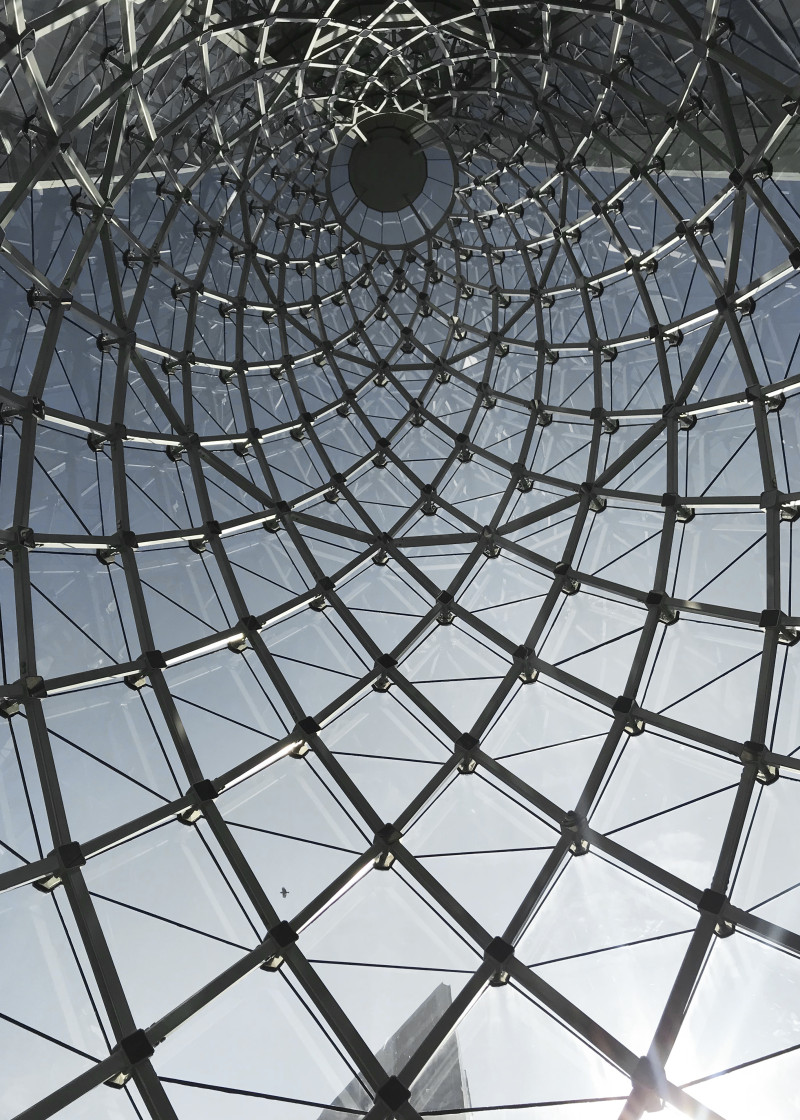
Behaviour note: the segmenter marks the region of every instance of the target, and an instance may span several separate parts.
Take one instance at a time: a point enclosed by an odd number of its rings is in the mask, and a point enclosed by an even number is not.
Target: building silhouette
[[[415,1087],[415,1107],[421,1110],[441,1110],[463,1116],[469,1116],[469,1093],[465,1073],[461,1064],[456,1035],[451,1034],[426,1068],[421,1084]],[[385,1070],[393,1075],[400,1074],[406,1062],[449,1007],[451,1002],[449,987],[443,983],[438,986],[389,1040],[376,1056]],[[341,1114],[335,1107],[347,1107],[368,1111],[372,1103],[372,1094],[355,1078],[332,1103],[333,1107],[322,1112],[318,1120],[336,1120]]]

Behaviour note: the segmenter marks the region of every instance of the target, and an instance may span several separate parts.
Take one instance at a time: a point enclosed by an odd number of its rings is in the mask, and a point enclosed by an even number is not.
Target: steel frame
[[[477,952],[475,974],[398,1077],[409,1088],[499,970],[633,1081],[624,1120],[635,1120],[662,1099],[697,1120],[716,1117],[663,1072],[722,922],[798,957],[800,934],[771,924],[727,899],[761,777],[800,770],[795,748],[770,741],[770,715],[785,637],[796,638],[800,615],[783,610],[782,567],[800,492],[780,488],[772,414],[800,385],[800,373],[763,382],[743,323],[753,304],[800,269],[799,237],[765,186],[798,113],[800,89],[746,56],[717,3],[518,4],[537,31],[514,51],[495,31],[504,6],[393,5],[387,13],[333,4],[325,16],[312,5],[268,2],[243,16],[232,5],[168,3],[148,17],[130,1],[74,0],[28,20],[22,0],[6,0],[5,73],[35,108],[19,131],[31,153],[0,202],[1,259],[34,285],[47,323],[26,393],[0,387],[3,424],[20,435],[13,522],[0,536],[13,565],[19,675],[0,689],[7,718],[21,705],[31,738],[53,846],[50,854],[0,873],[0,890],[19,890],[54,877],[63,887],[116,1039],[110,1056],[19,1115],[43,1120],[112,1078],[130,1073],[153,1120],[177,1116],[151,1059],[162,1041],[237,980],[278,957],[377,1097],[369,1120],[419,1115],[408,1102],[393,1110],[379,1094],[389,1077],[303,953],[303,930],[389,853],[402,871],[466,937]],[[264,929],[261,944],[154,1024],[136,1024],[72,845],[86,861],[188,812],[205,822]],[[647,1054],[639,1058],[512,954],[580,844],[597,851],[697,911],[694,933]],[[392,105],[448,124],[462,175],[444,233],[428,239],[426,279],[405,281],[418,310],[401,310],[379,249],[351,241],[313,198],[327,153],[361,116]],[[136,678],[145,680],[183,767],[181,796],[98,837],[72,836],[49,739],[47,697]],[[738,765],[737,793],[712,880],[704,892],[591,827],[591,817],[635,719]],[[214,798],[272,765],[307,766],[306,747],[372,838],[349,867],[285,927]],[[403,835],[458,773],[478,769],[526,804],[553,833],[553,849],[505,931],[485,929],[403,844]],[[140,653],[125,662],[44,679],[38,676],[31,551],[59,554],[108,552],[123,572]],[[751,723],[738,742],[637,703],[671,612],[762,635]],[[169,667],[243,641],[294,723],[280,740],[226,771],[208,775],[198,761],[170,690]],[[558,806],[483,748],[481,741],[518,686],[522,666],[608,714],[608,730],[578,803]],[[448,757],[389,827],[325,743],[325,726],[377,684],[395,689],[449,745]],[[683,515],[720,509],[763,515],[766,559],[763,613],[675,596],[668,586]],[[51,429],[87,436],[111,470],[116,531],[82,535],[31,531],[36,441]],[[147,549],[208,547],[236,622],[208,638],[157,650],[137,556]],[[537,654],[574,586],[639,610],[638,642],[621,698]],[[443,604],[460,626],[498,651],[508,668],[473,726],[457,727],[404,673],[403,662],[440,624]],[[364,671],[323,709],[311,712],[295,694],[269,647],[271,626],[321,601],[357,648]],[[682,493],[681,440],[694,423],[734,409],[751,416],[760,472],[758,494]],[[581,567],[582,541],[604,503],[664,514],[653,588],[618,583]],[[113,403],[105,420],[49,407],[48,384],[65,318],[79,322],[117,356]],[[144,532],[129,515],[128,449],[161,450],[187,463],[201,520],[166,532]],[[111,75],[86,103],[64,113],[39,61],[69,22],[113,16],[121,36],[103,62]],[[549,582],[522,648],[458,599],[476,572],[500,550]],[[14,243],[15,220],[38,184],[60,178],[83,207],[82,237],[63,276],[40,268]],[[430,603],[394,648],[382,651],[340,592],[349,578],[387,559]],[[265,612],[248,600],[226,548],[227,539],[265,530],[284,533],[308,573],[307,589]],[[688,253],[708,292],[703,304],[660,323],[650,273],[678,248]],[[602,373],[609,354],[621,363],[645,346],[651,351],[664,408],[613,406]],[[537,442],[549,424],[582,426],[588,434],[585,480],[534,469]],[[470,460],[501,477],[493,516],[483,525],[443,493],[455,469]],[[687,213],[661,180],[677,141],[713,168],[704,206]],[[192,373],[219,377],[240,402],[242,428],[203,435]],[[624,277],[631,279],[648,326],[605,338],[594,300]],[[643,189],[676,229],[641,252],[632,248],[619,215],[627,198]],[[322,468],[318,482],[286,500],[273,456],[286,437],[304,439]],[[547,399],[548,362],[585,356],[591,360],[592,408]],[[359,494],[359,482],[387,466],[409,501],[387,534]],[[140,180],[163,181],[164,216],[149,244],[122,218],[126,198]],[[143,329],[157,276],[185,307],[183,339],[166,344]],[[783,248],[784,256],[755,279],[741,276],[741,246],[754,210]],[[647,39],[661,52],[674,82],[667,105],[633,77],[626,51]],[[523,418],[518,463],[483,445],[480,421],[495,405]],[[722,337],[731,343],[743,377],[736,392],[692,399]],[[266,372],[285,383],[291,418],[259,429],[249,378]],[[200,312],[216,304],[232,322],[233,353],[194,356]],[[429,483],[397,447],[414,424],[448,444]],[[323,432],[326,419],[353,415],[362,448],[350,467],[339,471]],[[191,276],[159,255],[188,213],[203,251]],[[131,378],[139,377],[168,424],[160,431],[125,427]],[[667,470],[662,494],[625,488],[626,468],[662,446]],[[600,222],[621,263],[588,271],[575,242]],[[419,551],[440,546],[466,556],[447,588],[437,587],[418,561]],[[560,514],[569,520],[569,535],[558,559],[525,543],[527,534]],[[355,554],[332,575],[326,574],[306,533],[337,534]],[[78,297],[89,256],[100,250],[109,303],[105,314]],[[249,498],[257,513],[218,521],[209,484],[223,481]],[[446,333],[440,353],[415,337],[411,358],[403,357],[400,328],[420,329],[423,304]],[[552,336],[548,308],[578,297],[585,338]],[[731,73],[750,84],[761,100],[751,148],[743,145],[743,103],[731,97]],[[245,343],[263,313],[273,316],[279,349],[259,362],[248,361]],[[524,394],[496,383],[504,345],[533,365]],[[436,387],[451,381],[472,401],[461,429],[436,410]],[[378,71],[352,92],[355,42],[387,51]],[[324,402],[312,404],[295,368],[310,359],[328,365]],[[202,118],[208,132],[188,171],[176,171],[178,138]],[[198,204],[203,183],[222,169],[227,178],[224,208],[216,215]],[[400,408],[387,435],[367,405],[382,384]],[[235,292],[216,288],[212,264],[224,252],[241,267]],[[725,268],[712,264],[706,229],[727,215]],[[700,340],[677,385],[668,350],[696,333]],[[134,295],[123,294],[120,248],[140,256]],[[584,169],[623,166],[605,197]],[[302,61],[282,61],[289,31],[309,35]],[[516,496],[534,488],[548,499],[534,511],[515,516]],[[346,506],[348,521],[322,517],[318,500],[328,495]],[[514,206],[537,209],[543,232],[532,239]],[[418,525],[430,504],[451,531],[425,532]],[[404,49],[407,78],[398,85],[386,77]],[[344,328],[331,334],[325,308],[341,306]],[[614,454],[614,426],[640,432]],[[700,86],[710,107],[695,121],[691,97]],[[360,283],[377,295],[367,313],[353,294]],[[392,257],[403,276],[418,260],[414,252]],[[162,364],[180,391],[168,394],[154,367]],[[774,50],[797,68],[789,45],[773,35]],[[619,137],[607,132],[611,110],[623,114]],[[302,200],[291,213],[280,213],[292,187]],[[508,204],[499,165],[519,194]],[[298,254],[294,232],[307,225],[309,237]],[[449,82],[435,101],[426,80]],[[691,55],[682,79],[673,61]],[[397,341],[383,346],[384,321]],[[238,120],[230,105],[245,93]],[[758,6],[737,0],[743,16]]]

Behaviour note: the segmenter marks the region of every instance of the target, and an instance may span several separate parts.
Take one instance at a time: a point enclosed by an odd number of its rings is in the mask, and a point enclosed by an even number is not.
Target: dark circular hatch
[[[350,183],[357,197],[369,207],[382,212],[397,212],[415,201],[424,188],[427,177],[427,159],[408,126],[401,118],[377,120],[361,129],[366,139],[356,144],[351,154],[348,166]]]

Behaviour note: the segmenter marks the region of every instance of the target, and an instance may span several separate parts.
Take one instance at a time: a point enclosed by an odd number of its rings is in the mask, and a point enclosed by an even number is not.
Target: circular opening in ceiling
[[[411,114],[388,113],[365,118],[343,130],[330,152],[327,176],[328,197],[335,215],[348,232],[365,243],[387,248],[408,247],[431,236],[447,218],[454,204],[454,191],[458,178],[458,164],[450,144],[434,124]]]
[[[348,169],[349,180],[355,195],[370,208],[383,213],[396,212],[413,203],[424,190],[428,174],[427,161],[423,150],[402,118],[376,120],[362,130],[365,137],[354,146],[349,158]]]

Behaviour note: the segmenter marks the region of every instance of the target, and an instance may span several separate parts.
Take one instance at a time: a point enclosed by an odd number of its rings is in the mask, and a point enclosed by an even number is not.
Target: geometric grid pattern
[[[315,1118],[355,1078],[374,1105],[329,1110],[373,1120],[422,1116],[414,1086],[455,1031],[474,1111],[569,1120],[634,1120],[654,1109],[701,1119],[796,1113],[800,906],[796,880],[798,627],[793,578],[798,508],[798,347],[800,36],[782,0],[618,0],[614,3],[179,3],[7,1],[0,104],[2,345],[3,701],[1,850],[3,1115],[172,1119],[176,1117]],[[330,166],[367,117],[384,112],[416,120],[453,173],[451,197],[431,183],[407,213],[380,215],[338,195]],[[453,1000],[400,1070],[386,1070],[377,1057],[390,1035],[445,980]]]

